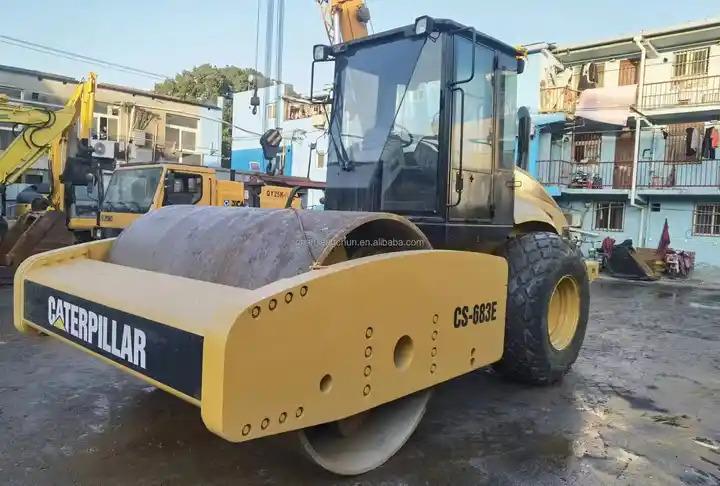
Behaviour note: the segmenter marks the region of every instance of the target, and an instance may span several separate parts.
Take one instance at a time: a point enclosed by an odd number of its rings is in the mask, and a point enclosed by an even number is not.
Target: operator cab
[[[412,25],[335,46],[315,46],[313,63],[333,60],[335,64],[333,103],[328,160],[325,208],[332,210],[379,211],[401,214],[419,226],[436,248],[484,248],[507,238],[513,229],[514,170],[517,139],[516,80],[524,65],[521,53],[512,47],[463,25],[451,21],[421,17]]]

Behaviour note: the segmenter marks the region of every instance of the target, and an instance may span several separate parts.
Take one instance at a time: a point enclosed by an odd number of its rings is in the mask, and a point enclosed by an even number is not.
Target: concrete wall
[[[563,211],[577,214],[583,220],[582,229],[596,233],[600,236],[592,243],[584,243],[581,248],[586,255],[590,246],[599,247],[603,239],[609,236],[619,243],[627,239],[632,239],[635,246],[657,247],[666,217],[669,225],[672,248],[696,252],[696,262],[701,265],[720,266],[720,236],[701,236],[693,234],[693,222],[696,199],[673,197],[647,197],[648,203],[660,203],[660,212],[645,210],[644,233],[643,241],[638,240],[641,220],[640,209],[631,206],[624,200],[625,207],[623,231],[607,231],[595,229],[595,205],[599,202],[608,202],[613,199],[584,198],[580,195],[564,195],[556,199]],[[720,202],[719,197],[709,201]]]
[[[157,146],[165,146],[165,121],[168,113],[185,116],[197,120],[195,150],[188,151],[188,155],[195,155],[206,165],[220,165],[221,131],[222,111],[220,107],[210,107],[187,103],[167,97],[156,96],[152,93],[125,87],[102,84],[102,80],[98,78],[95,113],[101,115],[108,115],[108,106],[114,106],[117,110],[118,137],[117,152],[123,152],[127,142],[133,138],[131,123],[132,106],[154,113],[155,117],[144,130],[148,137],[153,139]],[[0,67],[0,93],[13,93],[12,97],[14,101],[29,102],[52,109],[56,109],[64,104],[76,89],[77,81],[72,78],[11,68]],[[139,147],[128,151],[127,162],[148,162],[153,160],[152,149]],[[43,157],[34,167],[47,170],[47,158]],[[118,153],[117,161],[121,163],[127,160],[123,153]],[[168,160],[175,160],[179,155],[167,152]]]
[[[652,59],[648,58],[646,63],[645,76],[645,83],[662,82],[672,80],[673,69],[674,51],[667,52],[661,52],[659,57]],[[720,75],[720,45],[713,43],[710,47],[708,71],[708,76]],[[704,46],[696,46],[699,48]]]
[[[670,233],[671,247],[696,252],[696,262],[703,264],[720,265],[720,236],[705,236],[693,235],[693,217],[695,202],[687,200],[652,198],[651,202],[661,202],[661,212],[648,212],[647,237],[647,247],[657,247],[664,222],[667,217]],[[719,197],[712,202],[720,202]]]

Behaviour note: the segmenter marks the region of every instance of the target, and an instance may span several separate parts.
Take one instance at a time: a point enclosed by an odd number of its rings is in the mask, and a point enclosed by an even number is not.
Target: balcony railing
[[[562,160],[543,160],[537,162],[537,178],[543,185],[554,185],[574,189],[629,189],[632,181],[632,162],[574,162]]]
[[[641,105],[643,109],[650,109],[667,108],[687,106],[720,105],[720,76],[702,76],[655,83],[648,83],[644,85]]]
[[[638,165],[637,188],[662,189],[704,187],[720,187],[720,160],[703,160],[695,162],[649,161],[640,161]]]
[[[540,113],[547,113],[564,112],[569,114],[574,113],[576,104],[581,91],[566,87],[552,87],[550,88],[541,88],[540,93]]]
[[[570,189],[631,189],[633,161],[607,162],[592,162],[580,163],[562,160],[542,160],[537,162],[537,178],[542,184]],[[692,162],[654,161],[640,161],[638,165],[636,185],[639,189],[661,189],[707,187],[720,188],[720,159]]]

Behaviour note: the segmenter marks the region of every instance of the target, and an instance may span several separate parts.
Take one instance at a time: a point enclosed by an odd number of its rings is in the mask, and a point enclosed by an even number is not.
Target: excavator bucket
[[[33,211],[23,214],[8,231],[0,243],[0,266],[6,267],[13,270],[29,256],[50,250],[74,244],[75,240],[73,233],[66,228],[66,216],[63,211],[50,211]]]
[[[15,273],[15,325],[20,331],[40,330],[199,407],[204,424],[214,433],[230,441],[239,442],[290,431],[299,431],[303,448],[317,464],[338,474],[358,474],[377,467],[393,455],[412,434],[424,413],[431,386],[499,360],[503,347],[508,267],[504,258],[479,253],[432,250],[425,236],[407,220],[390,214],[279,209],[172,206],[143,215],[117,238],[72,246],[28,258]]]

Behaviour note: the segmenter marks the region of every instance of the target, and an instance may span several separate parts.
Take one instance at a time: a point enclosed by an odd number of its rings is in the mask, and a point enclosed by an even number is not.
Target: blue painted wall
[[[244,171],[251,171],[250,162],[259,162],[261,171],[266,167],[266,162],[263,156],[263,152],[261,148],[247,148],[245,149],[237,149],[232,151],[231,160],[231,168],[235,170]],[[286,154],[285,166],[283,174],[286,175],[292,175],[293,153],[292,146],[288,146]]]
[[[683,197],[647,197],[648,203],[660,203],[660,212],[645,211],[644,241],[638,241],[641,220],[640,209],[630,206],[626,200],[616,198],[614,200],[625,204],[623,229],[619,231],[602,231],[594,228],[595,203],[613,200],[610,196],[604,200],[596,193],[592,200],[582,195],[566,195],[556,198],[563,211],[577,214],[582,220],[582,229],[600,234],[592,246],[599,247],[603,239],[609,236],[619,243],[627,239],[632,239],[635,246],[655,248],[658,244],[666,217],[669,225],[672,248],[696,252],[696,263],[720,266],[720,236],[701,236],[693,234],[693,222],[696,199]],[[590,243],[581,247],[586,256]],[[707,199],[707,201],[720,202],[720,197],[716,199]]]

